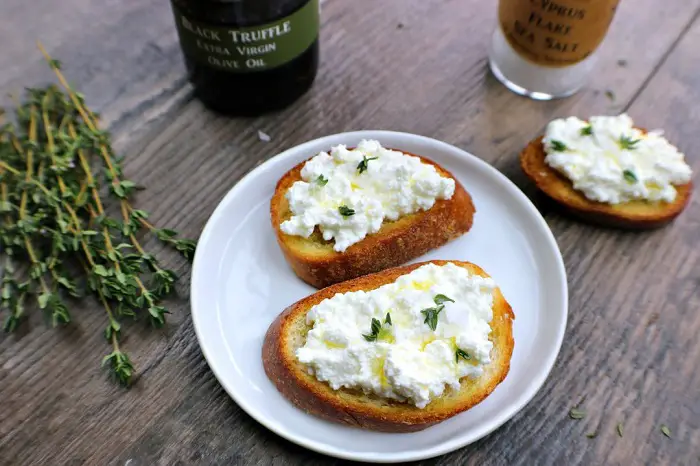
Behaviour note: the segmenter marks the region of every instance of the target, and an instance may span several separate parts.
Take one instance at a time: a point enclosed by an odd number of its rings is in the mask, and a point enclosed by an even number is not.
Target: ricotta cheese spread
[[[312,307],[305,320],[312,327],[303,346],[297,349],[296,356],[318,380],[329,383],[334,390],[343,387],[357,389],[424,408],[432,400],[441,396],[447,387],[459,390],[461,378],[482,376],[484,366],[491,362],[490,353],[494,344],[489,340],[495,282],[491,279],[472,274],[465,268],[449,263],[443,266],[427,264],[375,290],[340,293]]]
[[[453,179],[440,176],[434,166],[422,162],[420,158],[382,147],[379,142],[372,140],[362,140],[354,150],[342,145],[334,146],[329,153],[321,152],[306,163],[300,172],[302,180],[294,183],[286,193],[292,216],[281,224],[281,229],[284,233],[308,238],[318,226],[325,241],[335,240],[334,250],[340,252],[379,230],[384,220],[394,221],[405,215],[430,209],[437,199],[450,199],[454,193],[455,183]]]
[[[677,194],[674,186],[688,183],[691,178],[691,170],[684,160],[684,155],[658,132],[645,133],[634,127],[632,119],[626,113],[618,116],[602,116],[592,117],[586,122],[575,117],[554,120],[548,125],[543,142],[546,154],[545,162],[571,180],[574,188],[582,193],[590,200],[612,204],[624,203],[636,200],[673,202]]]

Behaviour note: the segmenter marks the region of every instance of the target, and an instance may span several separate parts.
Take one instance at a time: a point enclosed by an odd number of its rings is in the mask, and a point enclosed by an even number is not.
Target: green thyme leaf
[[[374,318],[373,318],[371,322],[371,329],[372,333],[378,334],[381,329],[382,324],[381,323],[378,319]]]
[[[117,320],[111,319],[104,331],[104,336],[107,341],[111,341],[113,334],[118,340],[120,336],[121,326]]]
[[[623,177],[628,183],[632,184],[637,183],[638,179],[636,175],[633,171],[629,170],[624,170],[623,173]]]
[[[133,373],[133,366],[127,354],[117,350],[115,350],[103,358],[102,366],[109,365],[115,378],[121,385],[126,386],[130,384]]]
[[[456,351],[455,355],[455,359],[456,363],[458,363],[460,358],[462,358],[466,361],[471,361],[472,357],[469,353],[461,349],[457,348]]]
[[[56,279],[56,283],[62,286],[71,296],[78,297],[81,295],[77,292],[76,284],[66,277],[62,276],[58,276]]]
[[[450,302],[454,303],[455,301],[448,297],[442,294],[437,294],[433,299],[436,304],[440,305],[446,302]]]
[[[103,277],[107,277],[111,274],[110,273],[103,265],[99,264],[95,265],[93,270],[96,275]]]
[[[146,219],[148,218],[148,214],[147,212],[143,210],[136,209],[131,211],[131,217],[135,219]]]
[[[48,307],[47,306],[52,295],[47,292],[45,292],[41,294],[37,298],[40,309],[44,309]]]
[[[16,328],[19,322],[19,319],[13,315],[9,315],[6,319],[3,326],[4,331],[8,333],[13,333]]]
[[[621,149],[626,150],[633,150],[637,147],[636,146],[640,141],[640,139],[633,139],[624,135],[622,135],[619,140],[618,142]]]
[[[3,300],[9,300],[11,296],[12,290],[10,283],[6,283],[3,287],[1,296]]]
[[[151,322],[154,327],[158,328],[162,327],[165,323],[165,314],[170,313],[165,308],[161,306],[154,305],[150,307],[149,306],[148,310],[150,317]]]
[[[392,323],[391,317],[389,312],[387,312],[385,319],[385,324],[390,325],[391,327]]]
[[[425,316],[424,323],[428,325],[431,330],[435,331],[437,327],[438,323],[438,317],[440,313],[444,308],[444,305],[440,304],[438,306],[421,310],[421,313]]]
[[[112,186],[112,190],[117,197],[123,198],[127,197],[124,189],[121,185],[122,184],[117,184]]]
[[[598,434],[597,431],[593,431],[593,432],[588,433],[587,432],[586,437],[590,439],[596,438]]]
[[[49,301],[49,305],[51,313],[52,324],[54,327],[60,324],[66,324],[70,322],[70,316],[67,308],[63,302],[56,295],[52,295]]]
[[[578,420],[582,419],[585,417],[586,413],[585,411],[577,408],[572,408],[569,412],[569,416],[571,419]]]
[[[361,174],[368,169],[368,162],[373,160],[377,160],[379,158],[377,157],[372,157],[368,158],[365,156],[363,156],[363,159],[357,166],[358,173]]]
[[[173,238],[177,236],[177,232],[171,229],[163,228],[158,230],[157,230],[156,234],[159,240],[168,240]]]
[[[194,240],[184,239],[179,239],[174,242],[175,249],[180,252],[183,257],[189,260],[193,259],[196,248],[196,243]]]
[[[605,95],[611,102],[615,102],[616,98],[615,93],[611,90],[607,90],[605,91]]]
[[[593,130],[591,125],[590,124],[584,127],[580,130],[580,134],[583,136],[591,135],[593,134]]]
[[[379,335],[380,329],[381,331],[382,326],[381,322],[377,318],[372,318],[371,323],[371,332],[368,334],[363,334],[363,336],[368,342],[376,341]]]
[[[339,213],[344,217],[348,217],[354,215],[356,212],[352,209],[344,205],[341,205],[338,209]]]
[[[551,148],[556,151],[560,152],[567,151],[568,147],[562,142],[558,140],[551,140],[550,143]]]
[[[316,183],[321,186],[325,186],[328,182],[328,179],[323,176],[322,174],[318,176],[316,180]]]
[[[671,432],[668,426],[667,426],[663,424],[660,427],[660,429],[664,436],[668,437],[666,438],[671,438]]]
[[[455,302],[452,299],[442,294],[437,294],[433,299],[437,306],[430,308],[423,309],[421,312],[425,317],[424,322],[426,324],[431,328],[431,330],[435,331],[437,327],[439,314],[444,308],[444,303],[449,301],[450,302]]]
[[[621,421],[619,424],[618,422],[616,429],[619,436],[619,437],[623,437],[623,424]]]

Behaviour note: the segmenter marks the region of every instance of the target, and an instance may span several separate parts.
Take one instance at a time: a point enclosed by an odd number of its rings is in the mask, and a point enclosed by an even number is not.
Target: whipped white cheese
[[[484,365],[490,363],[490,352],[493,346],[489,339],[495,283],[492,279],[474,275],[464,268],[449,263],[443,266],[427,264],[399,278],[394,282],[368,292],[360,291],[338,294],[312,307],[307,314],[307,324],[314,326],[308,333],[305,345],[297,350],[297,356],[320,381],[328,382],[333,389],[344,387],[357,389],[384,397],[414,404],[421,409],[444,392],[448,386],[458,390],[462,377],[482,375]],[[437,313],[434,330],[425,321],[427,316]],[[373,334],[372,319],[381,324],[381,330]]]
[[[437,199],[450,199],[454,193],[455,183],[453,179],[440,176],[434,166],[422,162],[419,158],[382,147],[378,141],[362,140],[354,150],[342,145],[334,146],[330,152],[322,152],[307,162],[301,170],[302,181],[296,181],[286,193],[292,216],[281,224],[281,229],[285,234],[309,237],[318,225],[325,241],[335,240],[334,249],[340,252],[379,230],[384,220],[394,221],[405,215],[430,209]]]
[[[691,177],[691,170],[684,160],[684,156],[658,132],[645,133],[635,128],[632,120],[626,113],[618,116],[605,116],[591,117],[588,123],[575,117],[555,120],[549,123],[543,140],[546,154],[545,162],[571,180],[574,188],[593,201],[615,204],[638,200],[672,202],[677,194],[675,186],[687,183]]]

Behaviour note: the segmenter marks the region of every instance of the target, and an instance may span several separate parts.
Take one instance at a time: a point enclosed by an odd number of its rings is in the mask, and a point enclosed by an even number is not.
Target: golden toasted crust
[[[284,175],[279,181],[271,201],[271,220],[278,242],[287,261],[300,278],[314,287],[320,288],[360,276],[376,272],[405,263],[464,234],[471,228],[475,209],[471,198],[460,183],[446,170],[434,162],[419,156],[423,162],[435,166],[440,175],[455,179],[455,192],[450,200],[437,200],[433,207],[426,211],[404,216],[393,222],[385,222],[377,233],[368,236],[361,241],[352,245],[342,253],[334,251],[332,242],[323,240],[318,230],[308,238],[284,234],[279,225],[292,216],[285,195],[294,182],[301,180],[300,172],[305,162],[299,164]]]
[[[570,212],[578,217],[593,223],[616,227],[636,229],[647,229],[663,226],[679,215],[688,203],[692,192],[692,183],[676,186],[677,192],[676,198],[673,203],[659,202],[636,201],[613,205],[589,200],[580,192],[574,189],[570,180],[545,163],[546,155],[541,137],[530,142],[520,155],[521,166],[528,177],[532,179],[540,190],[563,206]]]
[[[262,349],[263,364],[267,375],[281,393],[299,408],[309,413],[332,421],[372,430],[391,432],[409,432],[421,430],[447,419],[474,406],[488,396],[507,375],[514,344],[512,333],[513,312],[500,291],[495,291],[490,339],[494,344],[491,354],[492,362],[485,367],[484,374],[478,378],[464,378],[458,391],[447,389],[445,394],[421,409],[409,404],[365,394],[360,391],[345,389],[333,390],[327,383],[318,381],[296,357],[296,349],[304,345],[309,328],[305,321],[308,309],[337,293],[360,290],[369,291],[396,280],[400,276],[428,263],[443,265],[450,262],[468,269],[473,273],[488,277],[482,269],[468,262],[436,260],[387,270],[355,279],[326,288],[290,306],[272,323],[267,332]]]

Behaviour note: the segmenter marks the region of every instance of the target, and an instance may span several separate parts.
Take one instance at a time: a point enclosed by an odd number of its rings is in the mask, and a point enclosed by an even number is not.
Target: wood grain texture
[[[686,153],[697,174],[700,170],[700,97],[698,0],[623,0],[589,87],[571,99],[541,104],[511,95],[487,73],[486,54],[495,15],[494,3],[474,0],[384,0],[328,0],[323,7],[322,66],[314,89],[288,110],[257,119],[228,119],[211,114],[190,97],[168,4],[154,0],[34,0],[3,0],[0,6],[0,95],[51,79],[32,43],[37,37],[63,62],[66,73],[115,132],[116,147],[127,154],[125,171],[150,189],[139,194],[138,204],[151,212],[154,220],[196,237],[219,200],[245,172],[283,149],[318,136],[351,129],[394,129],[432,136],[457,145],[480,156],[508,175],[537,201],[559,243],[566,262],[570,288],[570,317],[564,346],[550,378],[532,402],[512,420],[490,436],[462,450],[421,464],[536,465],[576,465],[699,464],[700,444],[700,376],[695,367],[700,359],[700,210],[697,196],[672,226],[652,233],[634,234],[590,227],[558,215],[518,170],[517,153],[552,117],[628,110],[642,127],[663,127]],[[49,330],[36,318],[16,336],[0,335],[0,464],[146,465],[302,465],[343,464],[286,442],[254,422],[229,399],[208,368],[197,345],[187,303],[187,286],[181,287],[182,299],[173,302],[168,328],[156,333],[134,323],[124,344],[138,365],[140,380],[129,392],[114,387],[99,370],[97,358],[108,350],[100,335],[104,322],[96,303],[75,311],[77,325],[61,330]],[[187,284],[190,269],[183,261],[151,244]],[[578,422],[567,418],[567,411],[584,394],[587,418]],[[662,422],[672,428],[673,439],[666,439],[658,429]],[[257,140],[258,129],[272,135],[269,144]],[[618,421],[625,424],[623,439],[614,432]],[[604,96],[608,88],[616,93],[614,103]],[[584,436],[595,429],[600,433],[594,440]]]

